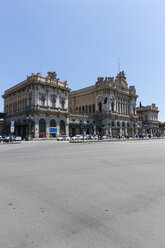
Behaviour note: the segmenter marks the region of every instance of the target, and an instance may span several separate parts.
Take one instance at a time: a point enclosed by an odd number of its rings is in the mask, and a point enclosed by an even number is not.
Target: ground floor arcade
[[[77,123],[70,123],[69,126],[69,132],[70,136],[74,136],[77,134],[87,134],[104,136],[104,135],[112,137],[125,136],[123,137],[129,136],[129,137],[133,136],[138,135],[138,128],[137,121],[135,120],[114,120],[107,118],[108,119],[96,120],[90,120],[89,123],[81,123],[83,122]]]
[[[14,117],[11,119],[14,120],[14,132],[13,134],[21,136],[24,139],[29,137],[30,138],[50,138],[57,137],[61,135],[69,135],[69,127],[68,118],[65,116],[49,115],[49,116],[45,114],[36,115],[38,114],[33,114],[33,115]],[[4,133],[8,134],[11,133],[10,126],[10,122],[11,120],[6,120],[4,124]]]

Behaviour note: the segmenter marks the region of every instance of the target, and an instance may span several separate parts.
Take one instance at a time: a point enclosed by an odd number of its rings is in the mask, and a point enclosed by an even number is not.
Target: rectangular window
[[[93,104],[92,107],[92,112],[95,113],[95,104]]]
[[[91,105],[89,105],[89,113],[91,113]]]
[[[56,102],[52,101],[52,108],[55,108],[55,103]]]

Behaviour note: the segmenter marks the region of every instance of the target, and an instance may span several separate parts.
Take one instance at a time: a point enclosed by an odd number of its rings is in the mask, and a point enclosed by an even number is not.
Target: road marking
[[[20,146],[18,147],[12,147],[5,149],[0,150],[0,152],[10,150],[20,148]]]

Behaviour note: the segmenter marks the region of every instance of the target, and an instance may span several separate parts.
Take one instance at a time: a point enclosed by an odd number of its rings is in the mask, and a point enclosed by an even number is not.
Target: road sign
[[[49,133],[57,133],[57,128],[55,127],[50,127],[49,129]]]
[[[10,123],[10,132],[13,133],[14,133],[15,124],[14,120],[11,120]]]
[[[10,126],[14,126],[14,120],[12,120],[11,119]]]

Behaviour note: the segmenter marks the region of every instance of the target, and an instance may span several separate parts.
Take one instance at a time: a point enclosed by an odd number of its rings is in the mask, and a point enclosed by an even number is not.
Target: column
[[[152,136],[152,128],[151,126],[150,133]]]
[[[49,138],[50,137],[49,128],[49,121],[46,121],[46,137]]]
[[[136,127],[135,131],[136,129],[136,135],[138,138],[138,129]]]
[[[35,133],[34,134],[35,138],[39,138],[39,125],[37,124],[33,125],[35,126]]]
[[[57,126],[57,138],[60,134],[60,128],[59,121],[58,119]]]
[[[66,136],[69,136],[69,118],[67,118],[66,121]]]
[[[116,100],[114,100],[114,112],[116,112]]]
[[[118,101],[116,99],[116,112],[118,112]]]
[[[134,135],[134,128],[132,124],[132,138]]]

